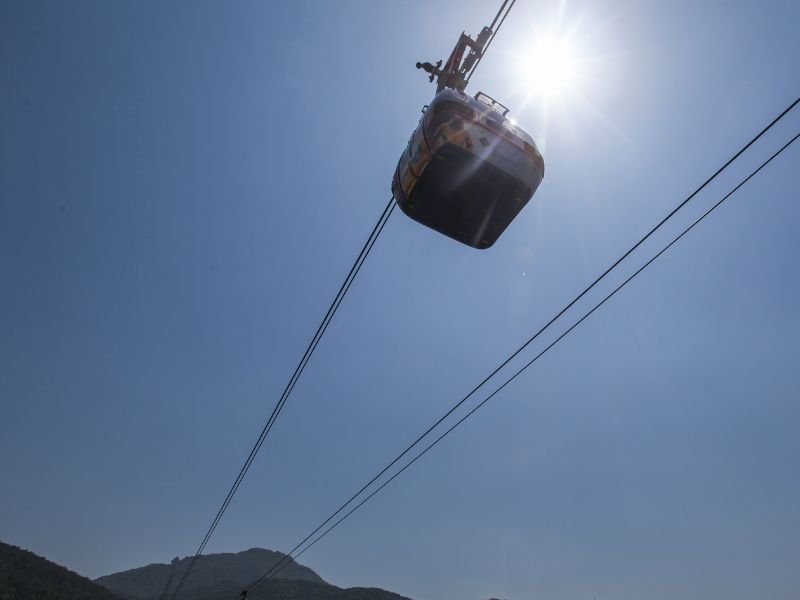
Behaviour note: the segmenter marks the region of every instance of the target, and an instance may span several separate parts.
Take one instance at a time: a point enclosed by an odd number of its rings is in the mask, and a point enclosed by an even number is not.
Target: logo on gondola
[[[485,147],[487,147],[491,144],[490,143],[486,137],[480,137],[479,140],[481,144]]]

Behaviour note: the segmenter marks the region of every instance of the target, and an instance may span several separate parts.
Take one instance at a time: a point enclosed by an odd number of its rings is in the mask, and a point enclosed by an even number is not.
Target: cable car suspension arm
[[[475,39],[462,32],[453,50],[447,60],[443,68],[441,59],[435,65],[429,62],[416,63],[416,67],[425,71],[430,74],[429,81],[437,80],[437,94],[447,88],[463,91],[477,66],[517,0],[504,0],[498,12],[489,27],[484,27]],[[467,58],[463,57],[468,48]]]

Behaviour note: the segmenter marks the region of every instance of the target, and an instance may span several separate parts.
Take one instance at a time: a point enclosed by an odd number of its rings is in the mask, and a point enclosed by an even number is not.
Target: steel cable
[[[394,197],[391,197],[352,266],[324,317],[280,397],[239,472],[226,497],[216,514],[209,528],[171,597],[175,600],[195,567],[202,553],[230,503],[293,390],[331,321],[373,247],[395,207]]]
[[[565,331],[527,363],[510,377],[492,393],[473,408],[400,469],[367,496],[293,557],[294,560],[304,553],[396,478],[464,422],[526,370],[616,294],[685,235],[709,215],[800,137],[798,133],[731,190],[721,199],[651,258]],[[276,574],[286,566],[285,564],[271,574]]]
[[[480,63],[483,57],[490,46],[497,33],[503,24],[506,18],[517,0],[511,0],[511,4],[509,5],[508,9],[503,15],[497,27],[493,32],[483,49],[480,55],[468,74],[464,80],[468,83],[475,70]],[[492,30],[508,0],[505,0],[492,23],[490,28]]]
[[[450,416],[500,371],[522,352],[557,320],[578,302],[679,211],[695,197],[775,125],[800,102],[799,97],[785,109],[720,167],[696,189],[683,200],[612,264],[523,344],[503,361],[476,386],[419,436],[397,456],[291,550],[248,588],[259,583],[284,567],[292,557],[296,551],[313,537],[391,468],[395,465],[445,420]]]

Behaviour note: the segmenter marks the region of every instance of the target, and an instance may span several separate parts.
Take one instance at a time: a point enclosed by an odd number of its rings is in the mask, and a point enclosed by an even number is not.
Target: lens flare
[[[568,38],[548,34],[540,37],[524,55],[519,62],[519,73],[523,83],[530,93],[546,99],[556,99],[570,89],[576,82],[578,71],[578,54]]]

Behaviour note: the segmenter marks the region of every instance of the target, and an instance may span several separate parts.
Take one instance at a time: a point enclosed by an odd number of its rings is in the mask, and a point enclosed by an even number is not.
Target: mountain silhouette
[[[253,548],[242,552],[214,554],[200,556],[192,572],[185,582],[181,591],[180,600],[238,600],[241,590],[257,579],[285,556],[281,553],[259,548]],[[248,593],[248,600],[409,600],[401,596],[376,588],[355,588],[343,589],[327,583],[319,575],[309,568],[290,560],[275,579],[268,579]],[[96,582],[123,600],[169,600],[191,562],[191,556],[182,559],[176,558],[169,564],[154,564],[97,578]]]
[[[105,588],[67,569],[26,550],[0,542],[0,600],[120,600]]]

